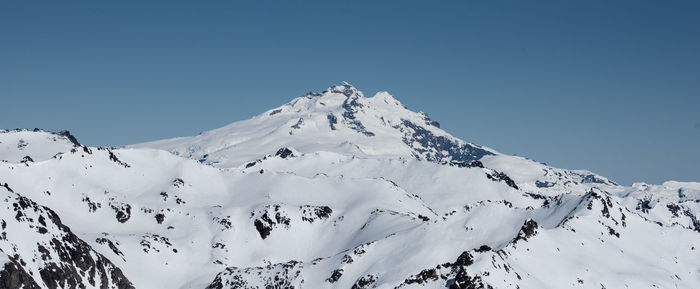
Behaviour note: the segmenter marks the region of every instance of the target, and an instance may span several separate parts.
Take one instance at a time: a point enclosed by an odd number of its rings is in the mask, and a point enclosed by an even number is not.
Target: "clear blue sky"
[[[385,89],[411,109],[425,111],[451,133],[466,140],[561,167],[589,169],[626,185],[639,180],[658,184],[665,180],[700,181],[700,1],[195,1],[97,1],[1,1],[0,6],[0,128],[68,129],[87,145],[119,145],[193,134],[247,118],[282,104],[309,91],[321,91],[332,84],[347,80],[369,95]]]

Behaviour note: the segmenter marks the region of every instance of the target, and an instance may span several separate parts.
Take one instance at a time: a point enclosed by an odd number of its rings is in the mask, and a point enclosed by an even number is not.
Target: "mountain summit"
[[[380,92],[369,98],[346,81],[339,85],[334,85],[319,93],[309,93],[305,96],[296,98],[284,105],[267,111],[251,119],[233,123],[221,128],[205,132],[197,136],[176,138],[134,145],[129,147],[146,147],[163,149],[185,157],[198,159],[205,163],[223,167],[235,166],[260,156],[261,152],[273,153],[281,147],[292,147],[301,152],[330,151],[361,156],[384,157],[404,157],[437,162],[476,160],[484,156],[497,154],[494,150],[463,141],[440,129],[438,122],[430,119],[425,113],[417,113],[409,110],[387,92]]]

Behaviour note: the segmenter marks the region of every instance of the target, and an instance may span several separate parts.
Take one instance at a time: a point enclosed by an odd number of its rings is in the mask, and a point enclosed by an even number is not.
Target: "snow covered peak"
[[[493,150],[465,142],[440,129],[438,122],[432,120],[424,113],[409,110],[387,92],[380,92],[369,98],[349,83],[343,82],[339,85],[333,85],[321,93],[312,93],[296,98],[284,105],[267,111],[251,119],[233,123],[221,128],[205,132],[197,136],[179,138],[134,145],[131,147],[149,147],[167,150],[175,154],[200,160],[205,163],[223,167],[237,166],[273,153],[282,147],[292,147],[303,153],[326,151],[366,157],[395,158],[413,158],[435,162],[476,160],[485,155],[497,154]]]
[[[340,85],[333,85],[327,90],[323,92],[324,96],[325,94],[334,93],[339,93],[344,95],[349,98],[354,97],[364,97],[364,95],[358,90],[353,86],[347,82],[343,81]]]
[[[343,81],[341,85],[333,85],[321,92],[311,92],[302,97],[299,97],[280,107],[268,111],[260,116],[266,115],[271,116],[284,112],[306,113],[335,111],[341,113],[345,111],[356,111],[364,107],[370,107],[374,109],[376,113],[381,113],[385,117],[396,114],[403,115],[412,113],[389,93],[384,91],[378,92],[372,97],[366,97],[363,92],[359,90],[347,82]]]

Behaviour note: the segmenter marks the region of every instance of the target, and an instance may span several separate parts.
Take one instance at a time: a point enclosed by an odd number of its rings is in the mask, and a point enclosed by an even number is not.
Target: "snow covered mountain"
[[[625,188],[589,171],[560,169],[462,141],[445,132],[424,114],[410,111],[385,92],[369,98],[345,82],[320,93],[312,93],[253,118],[195,136],[134,145],[126,148],[84,147],[68,133],[15,130],[0,134],[0,288],[515,288],[700,288],[700,183],[667,182],[661,185],[637,184]]]
[[[296,98],[282,106],[263,113],[249,120],[236,122],[224,127],[203,133],[197,136],[171,139],[135,145],[130,147],[143,147],[163,149],[178,155],[199,160],[204,163],[213,164],[220,167],[231,167],[258,157],[263,153],[273,153],[281,147],[293,147],[303,153],[321,151],[329,151],[365,157],[407,157],[430,161],[469,161],[478,159],[485,155],[495,154],[493,150],[465,142],[450,135],[439,128],[439,123],[431,119],[425,114],[410,111],[388,93],[381,92],[370,98],[365,98],[363,93],[344,81],[342,85],[335,85],[320,93],[310,93],[305,96]]]

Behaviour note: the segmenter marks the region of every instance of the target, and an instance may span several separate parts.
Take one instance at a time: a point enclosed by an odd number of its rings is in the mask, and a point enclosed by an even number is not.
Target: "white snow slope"
[[[409,111],[386,92],[368,98],[345,82],[322,93],[313,93],[253,118],[195,136],[115,148],[88,148],[45,131],[5,131],[0,134],[0,216],[0,288],[700,288],[700,183],[667,182],[661,185],[637,184],[627,188],[588,171],[558,169],[520,157],[509,156],[452,137],[424,114]]]

